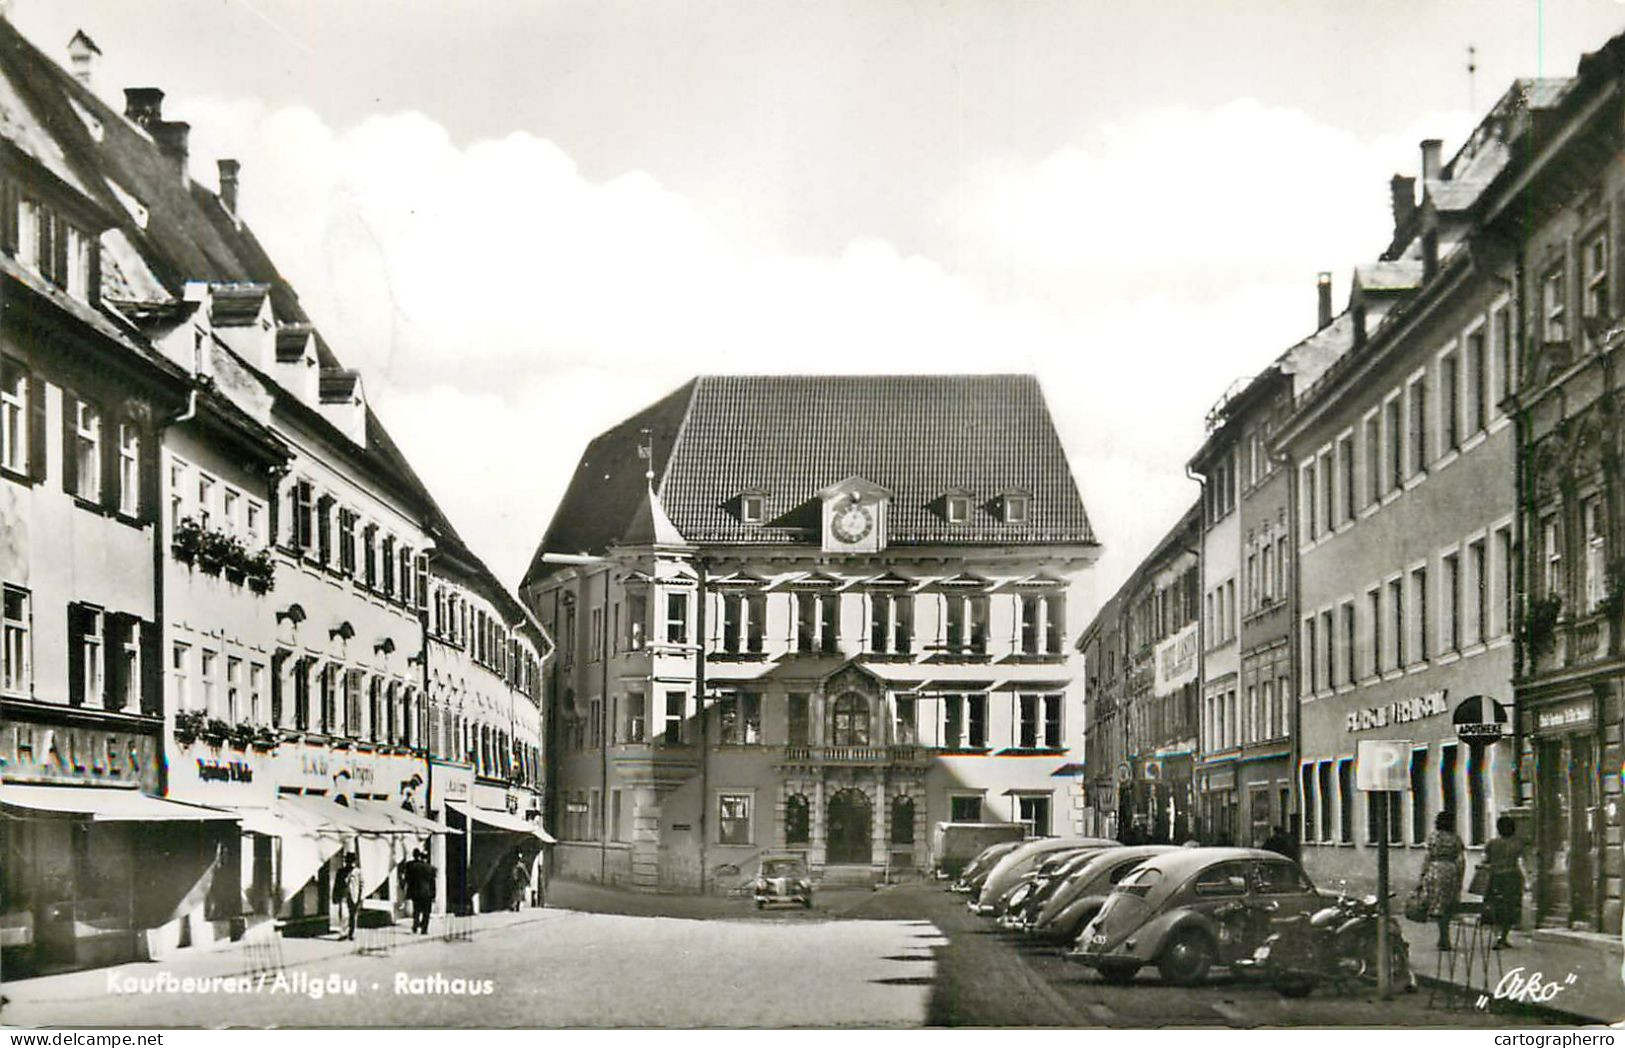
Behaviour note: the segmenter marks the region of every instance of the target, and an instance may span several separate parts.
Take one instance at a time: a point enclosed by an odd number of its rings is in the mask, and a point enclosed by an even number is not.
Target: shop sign
[[[1170,694],[1182,686],[1195,680],[1197,671],[1197,623],[1192,623],[1155,647],[1154,654],[1155,673],[1154,680],[1154,694],[1159,697]]]
[[[1422,696],[1393,702],[1382,706],[1360,709],[1347,713],[1347,731],[1353,733],[1409,723],[1444,714],[1448,711],[1446,700],[1448,689],[1443,689]]]
[[[1476,695],[1469,697],[1457,706],[1453,718],[1458,737],[1463,743],[1478,744],[1496,742],[1508,732],[1508,715],[1504,706],[1489,696]]]
[[[198,779],[205,782],[234,782],[249,783],[253,781],[254,775],[252,767],[244,761],[231,761],[209,760],[198,758],[196,762]]]
[[[86,727],[27,724],[13,721],[0,737],[0,771],[7,781],[41,783],[134,783],[151,792],[158,790],[158,763],[156,738],[151,735]]]
[[[472,769],[467,765],[448,763],[437,760],[433,762],[429,785],[429,808],[438,811],[448,804],[468,804],[472,791]]]
[[[1591,721],[1592,705],[1588,699],[1547,710],[1539,710],[1536,715],[1538,730],[1562,730],[1573,726],[1587,724]]]

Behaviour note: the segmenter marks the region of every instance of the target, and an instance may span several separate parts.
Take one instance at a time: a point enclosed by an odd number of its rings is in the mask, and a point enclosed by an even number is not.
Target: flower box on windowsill
[[[274,730],[262,727],[255,731],[250,744],[255,750],[267,751],[275,748],[281,741],[280,737]]]

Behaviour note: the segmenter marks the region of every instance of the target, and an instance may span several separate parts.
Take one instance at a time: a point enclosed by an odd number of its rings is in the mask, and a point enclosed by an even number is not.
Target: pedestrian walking
[[[414,934],[426,934],[429,929],[429,923],[436,892],[437,869],[428,859],[427,851],[423,848],[415,848],[411,859],[402,864],[400,875],[404,892],[412,907],[412,930]]]
[[[1516,821],[1509,816],[1503,814],[1496,822],[1498,836],[1486,844],[1484,861],[1488,869],[1489,883],[1484,898],[1485,917],[1490,925],[1498,929],[1500,935],[1492,948],[1499,949],[1510,947],[1509,931],[1520,923],[1524,880],[1520,859],[1522,847],[1516,837]]]
[[[1449,929],[1451,920],[1458,906],[1462,886],[1465,849],[1463,841],[1455,831],[1456,817],[1454,812],[1446,810],[1436,816],[1434,829],[1426,842],[1426,857],[1422,875],[1422,884],[1426,900],[1427,916],[1436,922],[1438,930],[1438,950],[1450,951]]]
[[[361,874],[353,853],[345,852],[335,873],[333,884],[333,900],[337,910],[340,923],[346,930],[345,939],[354,940],[362,894]]]
[[[530,873],[523,856],[517,856],[510,872],[510,909],[516,912],[521,909],[530,881]]]

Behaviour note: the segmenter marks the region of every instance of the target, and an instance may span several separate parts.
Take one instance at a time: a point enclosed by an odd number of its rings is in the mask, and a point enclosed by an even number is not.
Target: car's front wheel
[[[1193,986],[1203,982],[1214,961],[1214,950],[1208,937],[1195,929],[1187,929],[1176,933],[1165,946],[1158,960],[1158,967],[1165,980],[1172,984],[1180,986]]]

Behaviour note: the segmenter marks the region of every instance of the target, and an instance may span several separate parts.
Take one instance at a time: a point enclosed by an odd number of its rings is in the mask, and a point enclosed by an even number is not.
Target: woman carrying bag
[[[1421,886],[1425,891],[1427,916],[1436,922],[1438,930],[1438,949],[1445,952],[1451,949],[1449,934],[1450,921],[1457,909],[1463,881],[1465,849],[1464,843],[1454,830],[1456,820],[1454,811],[1442,811],[1436,816],[1434,829],[1427,840],[1425,864],[1423,868]]]

